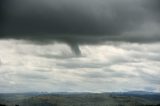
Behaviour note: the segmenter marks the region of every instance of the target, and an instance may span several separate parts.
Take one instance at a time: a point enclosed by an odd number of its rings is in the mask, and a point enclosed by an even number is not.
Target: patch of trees
[[[0,104],[0,106],[6,106],[8,105],[2,104]],[[18,106],[20,105],[16,105],[14,106]]]
[[[160,104],[156,104],[158,105],[144,105],[147,106],[160,106]]]
[[[1,106],[5,106],[7,105],[1,104],[0,105]]]

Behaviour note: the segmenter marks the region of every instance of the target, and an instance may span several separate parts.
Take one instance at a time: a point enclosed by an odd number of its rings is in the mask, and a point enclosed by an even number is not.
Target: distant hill
[[[129,94],[144,95],[148,95],[157,94],[159,93],[145,91],[130,91],[128,92],[123,92]]]
[[[26,93],[4,94],[0,94],[0,104],[4,104],[7,106],[14,106],[17,104],[20,106],[159,106],[160,102],[160,95],[159,93],[155,93],[139,91],[132,91],[130,92],[122,92],[104,93],[91,93],[87,92],[83,93],[78,93],[74,92],[70,93],[65,92],[55,93],[46,93],[42,92],[38,93]]]

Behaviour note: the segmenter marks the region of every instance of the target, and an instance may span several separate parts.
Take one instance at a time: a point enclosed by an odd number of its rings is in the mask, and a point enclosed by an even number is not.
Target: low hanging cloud
[[[160,72],[159,70],[160,66],[160,62],[159,58],[160,50],[156,48],[160,48],[160,43],[149,43],[143,44],[135,43],[117,42],[117,44],[114,42],[106,42],[101,45],[79,45],[82,53],[82,57],[76,57],[74,53],[69,48],[69,46],[64,43],[53,43],[46,45],[41,45],[28,42],[24,40],[9,40],[0,40],[0,57],[1,61],[0,70],[0,92],[24,92],[35,91],[60,92],[91,92],[122,91],[139,90],[143,90],[159,92],[160,90],[160,80],[159,76]]]

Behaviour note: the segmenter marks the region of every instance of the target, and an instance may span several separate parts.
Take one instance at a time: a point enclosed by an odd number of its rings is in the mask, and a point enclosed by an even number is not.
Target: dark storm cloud
[[[148,0],[146,3],[145,7],[149,9],[150,9],[150,10],[152,13],[153,17],[157,18],[158,20],[160,17],[160,1],[158,0]],[[160,20],[159,19],[159,21],[160,21]]]
[[[0,31],[0,38],[29,39],[33,41],[37,41],[41,43],[45,41],[48,42],[54,40],[59,40],[67,43],[76,54],[81,54],[80,50],[78,46],[80,44],[96,44],[106,40],[117,41],[142,42],[152,42],[160,40],[159,32],[151,34],[148,36],[144,34],[142,29],[141,34],[134,35],[136,31],[140,29],[143,23],[148,23],[148,18],[152,21],[159,20],[159,1],[157,0],[112,0],[44,0],[0,0],[0,16],[1,14],[0,22],[1,22],[0,26],[1,30]],[[157,23],[157,27],[160,27],[159,23]],[[154,32],[149,27],[150,32]],[[131,33],[127,33],[125,32],[133,32]]]
[[[0,3],[0,32],[2,33],[4,25],[5,15],[5,0],[1,0]]]
[[[9,1],[5,1],[7,4],[5,9],[6,13],[5,15],[6,17],[5,24],[2,37],[16,37],[25,38],[25,37],[38,39],[43,38],[58,38],[66,40],[70,39],[77,40],[77,36],[81,38],[87,36],[92,37],[88,39],[90,39],[95,36],[114,35],[118,35],[124,32],[135,28],[135,25],[137,28],[139,24],[143,19],[143,13],[140,8],[140,2],[134,2],[131,0],[128,1],[124,0],[119,1],[119,2],[112,0],[105,1],[101,0],[84,0],[80,1],[76,0],[66,0],[68,1],[62,0],[59,1],[55,0],[44,0],[46,1],[38,0],[15,0]],[[44,34],[44,36],[41,35]]]

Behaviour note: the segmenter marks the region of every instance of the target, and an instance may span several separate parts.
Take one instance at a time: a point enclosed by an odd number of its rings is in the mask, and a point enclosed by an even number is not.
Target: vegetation
[[[0,106],[160,106],[160,98],[159,100],[160,95],[151,95],[150,94],[151,98],[147,98],[150,96],[148,95],[139,95],[141,96],[133,95],[128,95],[120,94],[122,95],[116,94],[105,93],[99,94],[94,94],[86,93],[78,94],[74,93],[76,94],[33,94],[35,95],[19,94],[1,95],[0,96]],[[153,100],[152,97],[156,98],[156,99]]]

